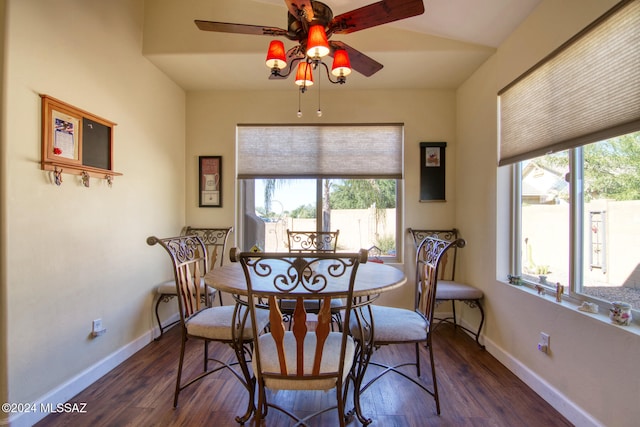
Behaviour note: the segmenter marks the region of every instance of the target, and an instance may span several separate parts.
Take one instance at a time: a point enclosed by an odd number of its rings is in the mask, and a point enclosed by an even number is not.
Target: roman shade
[[[504,165],[640,130],[640,0],[624,0],[498,93],[500,117],[500,144],[499,165]]]
[[[403,155],[403,124],[398,124],[355,125],[238,125],[237,130],[237,179],[274,178],[282,177],[293,178],[369,178],[400,179],[403,175],[402,161]]]

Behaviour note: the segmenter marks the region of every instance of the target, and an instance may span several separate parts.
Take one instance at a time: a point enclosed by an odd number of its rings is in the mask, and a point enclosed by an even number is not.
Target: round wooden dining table
[[[407,279],[405,273],[401,270],[390,265],[376,262],[368,262],[359,265],[354,286],[354,297],[370,297],[373,299],[380,294],[398,288],[406,283]],[[220,267],[213,268],[205,276],[205,281],[208,285],[221,291],[237,295],[245,296],[248,294],[245,276],[240,263],[232,262]]]
[[[368,262],[359,265],[356,276],[353,293],[354,299],[358,299],[359,310],[375,301],[380,294],[400,287],[406,283],[407,279],[404,271],[387,264],[376,262]],[[206,284],[218,290],[234,295],[237,303],[242,304],[242,299],[237,296],[248,296],[247,282],[240,262],[232,262],[220,267],[213,268],[205,276]],[[361,412],[360,397],[360,385],[364,377],[368,362],[373,352],[373,336],[369,335],[365,342],[359,342],[359,355],[357,351],[354,363],[359,364],[354,381],[354,409],[349,414],[355,413],[361,421],[366,420],[370,422]],[[242,351],[236,351],[240,365],[246,365]],[[374,319],[369,315],[369,321],[373,330]],[[243,346],[241,342],[235,345],[241,350]]]

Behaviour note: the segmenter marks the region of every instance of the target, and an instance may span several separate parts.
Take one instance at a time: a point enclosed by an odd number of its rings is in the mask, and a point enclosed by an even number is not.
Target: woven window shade
[[[403,170],[402,166],[403,124],[391,124],[389,125],[337,125],[315,126],[286,126],[240,125],[237,129],[237,175],[239,179],[287,177],[292,178],[378,178],[401,179]]]
[[[631,132],[640,130],[640,0],[624,0],[546,58],[498,93],[500,113],[500,153],[499,166],[575,147]]]

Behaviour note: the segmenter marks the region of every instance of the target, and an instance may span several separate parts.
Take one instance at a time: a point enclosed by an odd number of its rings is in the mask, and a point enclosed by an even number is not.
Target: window
[[[518,203],[520,231],[516,244],[521,255],[519,275],[528,283],[549,287],[553,292],[558,282],[566,286],[565,292],[581,300],[588,300],[596,303],[622,301],[630,303],[635,310],[640,310],[640,131],[521,162],[516,169],[519,177],[515,199]]]
[[[403,235],[398,229],[402,171],[402,125],[386,125],[279,126],[247,125],[238,127],[238,175],[241,198],[240,237],[245,251],[255,245],[266,251],[288,251],[286,230],[307,231],[340,231],[337,248],[343,252],[378,246],[389,262],[400,259],[398,239]]]
[[[640,213],[640,124],[640,31],[640,0],[622,0],[606,13],[498,93],[500,114],[500,165],[514,165],[513,242],[512,275],[521,276],[525,283],[555,291],[557,282],[563,285],[565,293],[578,300],[595,302],[605,309],[601,302],[624,301],[632,304],[635,311],[640,310]]]

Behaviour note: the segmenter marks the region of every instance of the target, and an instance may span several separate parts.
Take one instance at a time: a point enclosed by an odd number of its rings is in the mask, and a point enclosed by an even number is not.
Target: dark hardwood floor
[[[436,415],[434,400],[420,389],[398,375],[390,374],[367,390],[362,398],[363,408],[367,416],[373,418],[373,426],[392,427],[456,426],[571,426],[569,422],[487,352],[479,348],[473,340],[460,331],[455,331],[452,326],[442,324],[434,334],[434,346],[442,415]],[[42,427],[66,426],[236,426],[235,416],[243,412],[247,402],[246,391],[228,372],[221,372],[213,374],[182,392],[178,408],[174,409],[172,404],[180,342],[179,328],[172,328],[161,340],[150,344],[75,397],[69,401],[75,403],[86,402],[86,414],[51,414],[36,425]],[[299,414],[312,413],[313,409],[334,402],[334,392],[298,392],[280,391],[274,396],[278,403],[292,408]],[[201,369],[201,343],[192,340],[187,347],[186,372],[193,374]],[[413,346],[381,348],[373,357],[387,361],[413,354]],[[291,419],[271,409],[263,426],[286,426],[294,424]],[[311,421],[310,426],[338,426],[337,413],[330,411]],[[210,351],[233,360],[234,354],[227,346],[211,343]],[[427,351],[422,351],[424,381],[430,384],[430,377]],[[356,419],[348,426],[361,426]],[[255,426],[252,420],[245,425]]]

